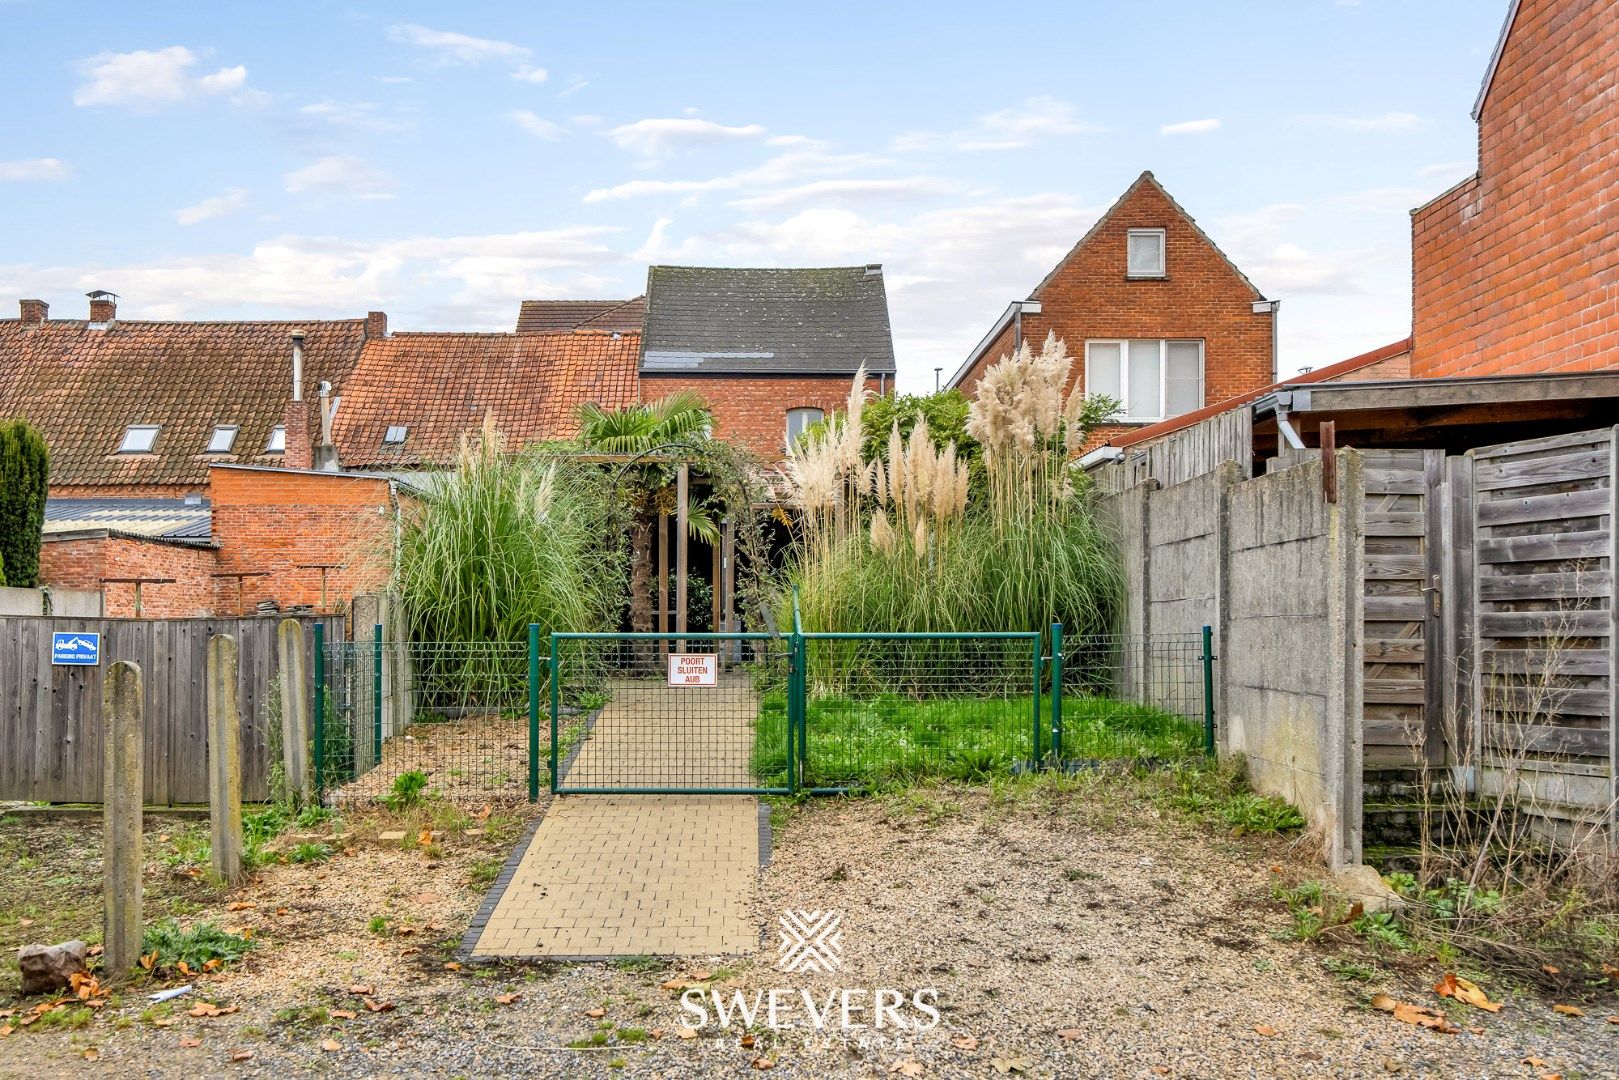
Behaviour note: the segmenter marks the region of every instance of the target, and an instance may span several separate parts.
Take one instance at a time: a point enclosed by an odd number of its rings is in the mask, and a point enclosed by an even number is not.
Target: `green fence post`
[[[1042,699],[1041,688],[1043,664],[1042,642],[1040,634],[1033,634],[1033,668],[1032,689],[1034,722],[1032,767],[1038,767],[1043,760],[1042,715],[1041,705]]]
[[[381,623],[374,625],[373,644],[373,677],[372,700],[373,724],[373,766],[380,764],[383,735],[383,639],[384,629]]]
[[[795,614],[795,628],[790,638],[789,698],[788,709],[788,751],[789,791],[795,793],[802,784],[806,758],[805,736],[807,731],[806,716],[807,711],[806,692],[807,683],[805,638],[797,627]]]
[[[550,637],[550,652],[548,665],[550,682],[550,718],[551,734],[549,754],[550,786],[553,795],[558,794],[559,784],[558,743],[559,733],[560,679],[558,641],[555,632]]]
[[[538,797],[539,755],[539,645],[540,627],[536,624],[530,624],[528,630],[528,723],[529,727],[528,750],[528,796],[531,803],[536,802]]]
[[[325,624],[317,620],[313,628],[313,681],[313,734],[314,741],[313,754],[314,782],[317,803],[323,803],[325,774],[324,762],[326,682],[325,659]]]
[[[1063,670],[1063,625],[1059,622],[1051,625],[1051,664],[1050,668],[1051,698],[1052,753],[1059,768],[1063,759],[1063,692],[1062,688]]]
[[[1213,662],[1215,658],[1212,640],[1212,627],[1206,624],[1202,629],[1202,665],[1203,683],[1205,754],[1210,757],[1215,756],[1215,718]]]

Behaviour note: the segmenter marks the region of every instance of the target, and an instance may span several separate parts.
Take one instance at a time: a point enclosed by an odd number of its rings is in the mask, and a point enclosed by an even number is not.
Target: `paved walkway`
[[[562,795],[556,797],[520,858],[507,865],[467,938],[472,956],[583,958],[643,955],[704,956],[755,952],[761,932],[750,915],[762,851],[757,799],[744,795]],[[757,700],[745,676],[727,676],[713,688],[670,688],[662,683],[620,681],[565,774],[565,787],[752,787],[750,765]]]

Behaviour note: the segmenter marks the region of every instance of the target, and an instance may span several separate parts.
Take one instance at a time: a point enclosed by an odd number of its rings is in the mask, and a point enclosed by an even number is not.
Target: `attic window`
[[[1165,242],[1166,234],[1163,228],[1149,229],[1130,229],[1127,235],[1127,276],[1131,278],[1162,278],[1166,276]]]
[[[406,440],[408,429],[407,425],[389,425],[386,430],[383,439],[383,445],[395,446],[402,445]]]
[[[239,430],[237,425],[220,425],[214,427],[205,453],[216,454],[230,454]]]
[[[118,453],[151,453],[161,427],[157,425],[129,425],[126,429]]]
[[[264,453],[269,454],[285,453],[286,431],[285,426],[277,425],[271,429],[265,446]]]

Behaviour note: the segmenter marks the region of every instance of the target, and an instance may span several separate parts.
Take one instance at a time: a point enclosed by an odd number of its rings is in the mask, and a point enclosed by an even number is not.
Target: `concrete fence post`
[[[301,807],[312,801],[312,781],[309,756],[312,735],[310,722],[309,681],[306,675],[306,634],[298,619],[283,619],[279,625],[277,635],[279,658],[278,678],[281,707],[282,761],[287,789]]]
[[[137,965],[142,947],[142,897],[143,717],[144,707],[142,674],[138,664],[120,660],[109,667],[103,688],[103,759],[104,969],[111,979],[122,979]]]
[[[208,765],[212,854],[212,866],[219,878],[233,884],[240,875],[242,849],[241,773],[240,766],[240,716],[237,700],[239,680],[238,642],[231,635],[214,635],[209,642],[207,660]]]

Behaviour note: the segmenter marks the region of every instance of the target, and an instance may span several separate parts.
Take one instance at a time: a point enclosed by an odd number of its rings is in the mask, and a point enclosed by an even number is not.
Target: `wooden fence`
[[[35,617],[0,617],[0,800],[97,803],[102,799],[102,684],[104,673],[116,660],[131,660],[141,666],[145,685],[145,801],[155,806],[207,802],[206,645],[213,634],[235,635],[240,651],[241,766],[243,798],[260,801],[268,797],[268,747],[266,706],[276,674],[276,632],[281,616],[232,619],[212,618],[162,620]],[[58,630],[101,633],[100,665],[92,667],[52,666],[51,635]],[[342,637],[343,618],[306,616],[298,619],[308,629],[323,621],[331,638]],[[311,653],[305,670],[314,668]]]

